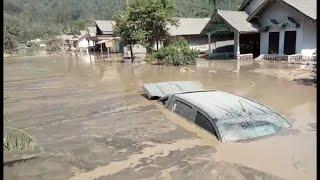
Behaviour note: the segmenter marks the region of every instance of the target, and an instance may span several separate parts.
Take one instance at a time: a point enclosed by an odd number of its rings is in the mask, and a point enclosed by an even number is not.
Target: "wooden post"
[[[110,56],[109,51],[109,47],[107,47],[107,58],[111,57]]]
[[[209,57],[210,57],[212,53],[211,40],[211,32],[210,32],[206,35],[208,35],[208,39],[209,49],[208,48],[209,52]]]
[[[101,55],[103,59],[103,43],[101,43]]]

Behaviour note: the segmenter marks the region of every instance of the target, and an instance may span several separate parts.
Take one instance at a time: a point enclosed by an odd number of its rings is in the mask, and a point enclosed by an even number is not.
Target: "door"
[[[296,46],[296,31],[285,31],[284,46],[284,54],[287,55],[291,55],[297,53],[295,52]]]
[[[279,32],[269,32],[269,49],[268,53],[271,54],[278,54],[279,52]]]
[[[240,43],[240,54],[245,54],[252,53],[254,58],[258,57],[260,54],[260,33],[256,33],[252,34],[240,34],[240,39],[239,37]]]

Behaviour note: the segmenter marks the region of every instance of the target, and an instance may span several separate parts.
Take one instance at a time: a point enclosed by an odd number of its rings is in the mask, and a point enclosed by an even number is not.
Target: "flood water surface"
[[[17,162],[4,167],[5,179],[174,179],[316,179],[316,87],[293,83],[289,80],[252,72],[255,68],[295,68],[295,66],[282,63],[270,63],[240,62],[229,60],[210,61],[199,60],[198,64],[187,68],[156,65],[141,63],[126,63],[102,61],[98,58],[84,56],[78,57],[50,56],[46,57],[28,57],[4,60],[4,99],[5,125],[24,130],[33,135],[42,152],[35,160]],[[212,135],[168,111],[159,102],[147,100],[143,95],[141,86],[145,83],[178,80],[189,80],[200,81],[206,89],[215,89],[236,94],[263,104],[279,113],[292,124],[292,128],[288,131],[271,136],[244,143],[221,143]]]

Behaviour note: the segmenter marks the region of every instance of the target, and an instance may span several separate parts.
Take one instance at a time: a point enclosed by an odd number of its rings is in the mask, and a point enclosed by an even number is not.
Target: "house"
[[[178,18],[178,22],[177,26],[171,25],[168,28],[169,38],[169,42],[172,42],[178,40],[186,40],[190,45],[190,47],[196,49],[200,51],[207,51],[209,45],[208,44],[207,37],[205,34],[201,34],[202,29],[205,27],[210,20],[210,18]]]
[[[121,52],[122,50],[122,48],[120,48],[120,38],[115,36],[113,28],[115,24],[115,22],[114,21],[96,20],[95,19],[95,33],[93,31],[94,29],[90,27],[89,31],[91,29],[91,33],[90,36],[95,34],[95,37],[93,38],[97,47],[101,50],[104,50],[108,48],[112,52]],[[111,44],[111,46],[106,47],[106,44]],[[107,42],[112,42],[110,43],[105,43]]]
[[[214,13],[209,22],[202,32],[208,34],[208,43],[213,36],[217,36],[222,32],[229,32],[233,33],[234,41],[233,55],[238,58],[245,54],[250,54],[254,57],[260,57],[265,58],[270,57],[278,59],[287,59],[293,55],[303,58],[307,58],[313,55],[316,51],[316,38],[317,34],[316,27],[316,0],[307,0],[303,1],[299,0],[245,0],[240,7],[238,11],[234,11],[218,10]],[[209,47],[210,54],[213,53],[211,48]]]
[[[88,39],[90,40],[85,39],[89,36],[89,33],[86,31],[80,31],[80,35],[78,36],[78,40],[76,42],[76,48],[87,49],[90,47],[93,47],[94,44],[92,40]]]

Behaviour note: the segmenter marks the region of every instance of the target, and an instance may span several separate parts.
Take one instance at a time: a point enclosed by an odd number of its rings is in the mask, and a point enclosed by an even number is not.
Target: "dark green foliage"
[[[186,41],[177,41],[165,47],[160,48],[159,50],[153,53],[153,57],[159,61],[164,63],[166,64],[178,66],[181,65],[195,65],[196,63],[196,59],[198,56],[198,51],[191,49]]]

